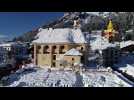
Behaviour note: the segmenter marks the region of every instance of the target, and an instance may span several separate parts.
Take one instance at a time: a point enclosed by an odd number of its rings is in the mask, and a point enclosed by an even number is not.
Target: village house
[[[26,45],[22,43],[10,42],[8,43],[4,43],[0,44],[0,63],[10,64],[14,65],[14,64],[17,60],[19,58],[24,58],[27,54],[27,49]]]
[[[40,29],[40,31],[37,35],[37,39],[33,41],[34,49],[34,63],[42,67],[54,67],[59,68],[64,66],[66,67],[70,67],[76,64],[80,64],[81,63],[85,65],[87,61],[86,58],[87,60],[88,45],[82,32],[80,28],[76,28],[76,27],[74,28],[59,28],[55,29],[51,28],[45,29]]]

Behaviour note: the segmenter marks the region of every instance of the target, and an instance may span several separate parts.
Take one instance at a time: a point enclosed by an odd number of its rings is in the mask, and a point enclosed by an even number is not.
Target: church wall
[[[45,66],[56,67],[60,67],[60,65],[59,61],[57,61],[58,58],[64,54],[64,53],[73,48],[75,48],[79,50],[81,50],[79,51],[83,54],[84,60],[84,65],[85,63],[86,58],[85,58],[87,54],[87,49],[85,44],[34,44],[34,60],[35,64],[39,65],[40,66]],[[81,62],[81,61],[80,57],[74,56],[73,56],[77,62]],[[73,59],[70,57],[65,57],[65,58],[67,61],[72,63],[71,60]],[[46,47],[47,45],[47,49]],[[82,47],[82,51],[81,49]],[[45,50],[46,49],[48,50]]]

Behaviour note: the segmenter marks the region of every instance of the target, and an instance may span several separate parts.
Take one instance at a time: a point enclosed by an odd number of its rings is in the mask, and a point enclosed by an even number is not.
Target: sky
[[[22,34],[38,27],[45,24],[46,23],[56,19],[62,16],[63,16],[63,12],[0,12],[0,38],[3,37],[7,37],[11,39],[18,36],[22,35]]]

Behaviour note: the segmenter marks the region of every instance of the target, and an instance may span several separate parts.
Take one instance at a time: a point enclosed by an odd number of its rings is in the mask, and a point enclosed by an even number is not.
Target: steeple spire
[[[115,32],[112,21],[110,19],[107,27],[107,30],[105,30],[106,33],[110,33],[108,32],[112,33]]]
[[[108,29],[110,33],[111,32],[114,30],[113,25],[111,20],[110,19],[108,26],[107,27],[107,31]]]

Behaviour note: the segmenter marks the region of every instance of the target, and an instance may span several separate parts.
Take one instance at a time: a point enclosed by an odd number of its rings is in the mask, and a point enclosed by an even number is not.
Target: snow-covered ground
[[[124,87],[128,87],[132,86],[130,85],[121,79],[115,74],[108,72],[95,72],[93,73],[84,73],[83,76],[83,82],[85,85],[85,87],[89,86],[96,87],[122,87],[120,86]]]
[[[53,70],[45,69],[34,67],[26,67],[28,68],[24,68],[2,79],[5,85],[5,86],[12,87],[122,87],[120,86],[127,87],[131,87],[131,85],[127,83],[118,77],[116,74],[107,72],[91,72],[85,71],[87,72],[77,73],[72,71],[66,70],[67,71],[59,70]]]

